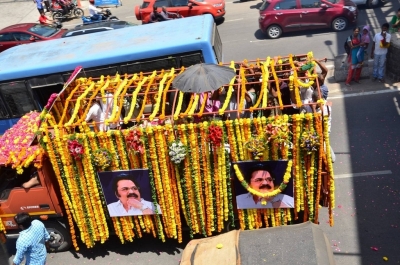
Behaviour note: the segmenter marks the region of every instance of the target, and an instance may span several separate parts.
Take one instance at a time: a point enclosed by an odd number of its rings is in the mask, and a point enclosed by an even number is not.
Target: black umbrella
[[[200,93],[209,91],[213,91],[219,88],[223,85],[228,84],[235,75],[235,71],[231,67],[222,66],[214,64],[205,64],[201,63],[188,67],[184,72],[180,74],[175,78],[173,82],[173,86],[181,91],[185,92],[196,93]]]

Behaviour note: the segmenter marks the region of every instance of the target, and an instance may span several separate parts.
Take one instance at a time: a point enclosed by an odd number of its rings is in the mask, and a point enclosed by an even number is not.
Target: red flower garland
[[[136,154],[138,153],[143,154],[144,152],[144,145],[143,140],[141,140],[142,133],[140,130],[136,129],[131,129],[133,130],[130,130],[128,135],[125,138],[128,149],[133,149],[133,150]]]
[[[212,143],[213,144],[217,147],[219,147],[220,146],[222,142],[223,134],[222,128],[216,125],[212,124],[209,128],[209,139]]]
[[[57,99],[58,95],[57,93],[53,93],[48,100],[47,104],[45,105],[45,109],[49,110],[52,105],[56,99]]]
[[[67,145],[68,143],[68,149],[70,154],[73,158],[77,160],[81,160],[84,153],[84,148],[82,144],[76,139],[72,139],[74,140],[68,140]]]

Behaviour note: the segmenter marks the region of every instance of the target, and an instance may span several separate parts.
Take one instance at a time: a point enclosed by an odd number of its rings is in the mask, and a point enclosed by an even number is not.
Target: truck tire
[[[50,249],[48,250],[51,252],[61,252],[66,251],[71,247],[72,243],[72,241],[69,233],[67,229],[65,228],[59,223],[55,221],[45,221],[44,224],[51,238],[49,242]]]

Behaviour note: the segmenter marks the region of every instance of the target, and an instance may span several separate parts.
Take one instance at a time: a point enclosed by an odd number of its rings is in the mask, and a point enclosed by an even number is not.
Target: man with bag
[[[371,53],[371,58],[374,59],[373,68],[373,81],[379,80],[377,81],[381,82],[384,82],[384,74],[386,58],[387,52],[390,45],[391,37],[391,35],[387,32],[389,29],[389,25],[388,23],[384,23],[381,28],[382,29],[381,33],[378,33],[374,36],[373,41]]]

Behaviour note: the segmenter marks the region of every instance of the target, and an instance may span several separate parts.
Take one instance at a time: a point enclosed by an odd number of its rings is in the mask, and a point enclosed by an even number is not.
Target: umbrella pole
[[[175,105],[177,98],[177,96],[179,92],[178,90],[175,90],[175,93],[173,102],[171,112],[171,124],[173,127],[174,123],[174,117]],[[175,134],[175,129],[174,132]]]

